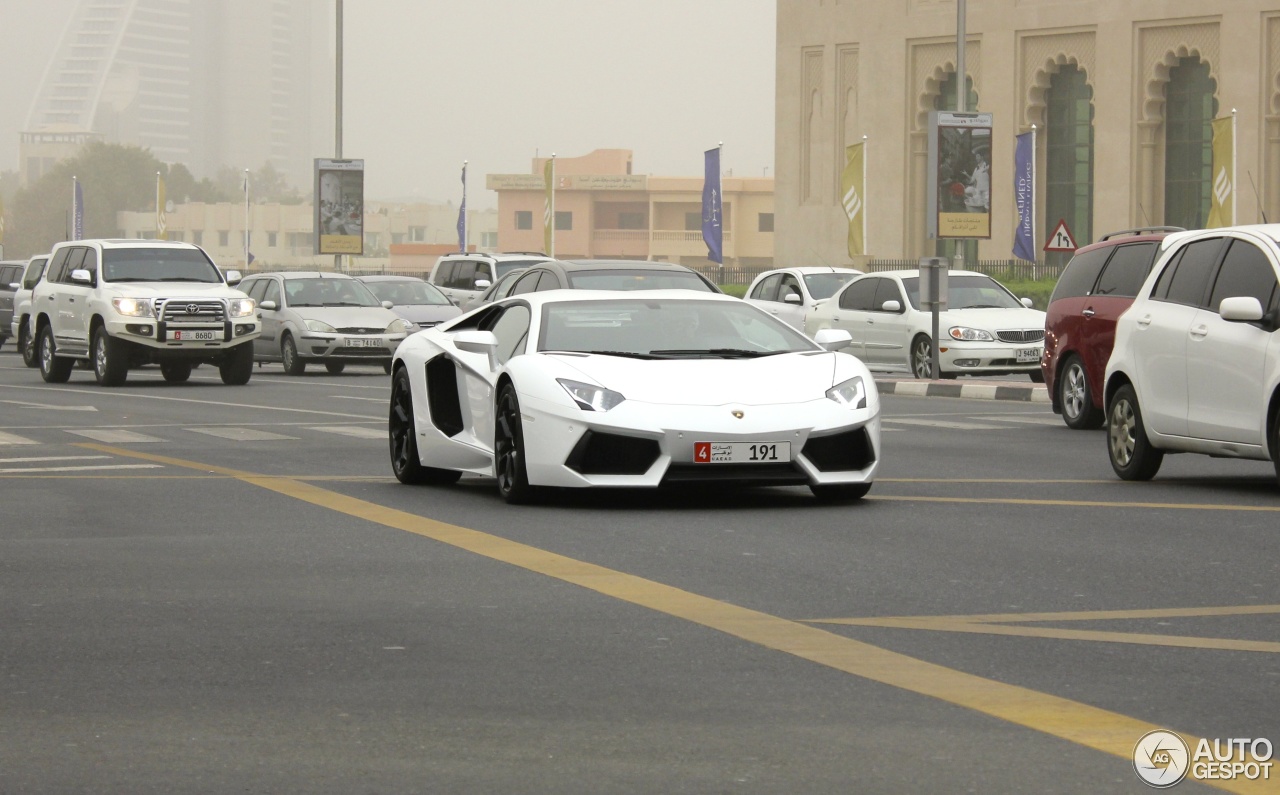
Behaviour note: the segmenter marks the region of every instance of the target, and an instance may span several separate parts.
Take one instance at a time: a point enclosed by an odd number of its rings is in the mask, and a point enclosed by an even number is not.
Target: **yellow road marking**
[[[816,619],[817,623],[861,623],[867,621],[904,621],[923,620],[962,621],[972,623],[1017,622],[1021,623],[1044,622],[1124,620],[1159,618],[1218,617],[1226,616],[1280,614],[1280,605],[1243,605],[1235,606],[1086,611],[928,616],[901,616],[870,618],[836,619]]]
[[[677,588],[491,535],[354,498],[289,478],[267,476],[100,444],[82,444],[86,449],[234,476],[245,482],[326,509],[430,539],[687,621],[778,651],[863,678],[961,706],[1128,760],[1140,736],[1161,726],[1057,696],[961,672],[797,622],[695,594]],[[1205,782],[1231,793],[1271,792],[1270,782],[1239,781]],[[1194,747],[1201,738],[1183,733],[1183,738]]]

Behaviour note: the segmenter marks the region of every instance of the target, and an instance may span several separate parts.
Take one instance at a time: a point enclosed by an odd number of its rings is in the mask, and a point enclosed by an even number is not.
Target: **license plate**
[[[1038,362],[1041,357],[1041,349],[1037,348],[1029,348],[1027,349],[1019,349],[1015,351],[1016,358],[1016,362],[1021,363],[1025,363]]]
[[[219,340],[219,332],[212,330],[174,330],[172,333],[172,339],[176,341],[215,341]]]
[[[353,338],[349,337],[344,339],[344,347],[367,348],[379,348],[384,347],[380,339],[360,338]]]
[[[791,462],[790,442],[694,442],[694,463],[762,463]]]

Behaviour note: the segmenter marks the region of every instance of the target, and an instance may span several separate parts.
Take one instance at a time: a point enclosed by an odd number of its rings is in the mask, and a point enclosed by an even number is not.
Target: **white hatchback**
[[[938,346],[941,378],[952,378],[962,374],[987,375],[1026,374],[1034,381],[1043,381],[1039,363],[1043,348],[1045,313],[1031,308],[1030,299],[1019,299],[992,277],[976,272],[957,270],[948,273],[948,308],[939,315],[939,332],[944,342]],[[905,370],[918,378],[930,378],[932,366],[932,313],[921,308],[919,293],[919,269],[874,272],[856,277],[830,299],[818,303],[805,317],[805,333],[812,337],[823,329],[844,329],[853,339],[846,351],[862,359],[872,370]]]
[[[800,331],[804,331],[804,319],[809,310],[820,301],[830,298],[837,290],[854,277],[864,272],[855,269],[820,266],[809,266],[767,270],[756,276],[748,287],[744,300],[766,311]]]
[[[1126,480],[1148,480],[1156,474],[1166,452],[1194,452],[1220,457],[1274,461],[1280,475],[1277,437],[1280,430],[1280,256],[1280,224],[1211,229],[1169,234],[1162,242],[1162,253],[1132,305],[1118,320],[1113,350],[1106,369],[1105,390],[1109,458],[1117,475]]]

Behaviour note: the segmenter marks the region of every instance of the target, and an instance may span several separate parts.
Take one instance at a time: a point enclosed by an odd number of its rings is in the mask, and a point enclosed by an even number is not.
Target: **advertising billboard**
[[[928,156],[929,160],[927,217],[929,237],[937,239],[991,239],[991,206],[992,114],[934,111],[929,114]]]
[[[316,254],[363,255],[363,234],[364,194],[363,190],[364,160],[317,159],[315,163],[314,227]]]

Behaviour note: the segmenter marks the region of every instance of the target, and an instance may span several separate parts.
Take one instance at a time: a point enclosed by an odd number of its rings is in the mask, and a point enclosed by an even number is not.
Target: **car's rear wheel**
[[[328,373],[335,375],[341,374],[345,368],[345,363],[339,362],[326,362],[325,367]]]
[[[281,343],[281,358],[285,373],[291,375],[301,375],[305,372],[306,364],[298,354],[297,347],[292,335],[285,333]]]
[[[20,329],[18,343],[18,347],[21,353],[24,364],[28,367],[35,368],[39,366],[39,358],[36,343],[36,338],[28,331],[25,322]]]
[[[1119,477],[1125,480],[1149,480],[1158,472],[1165,454],[1151,445],[1144,428],[1140,409],[1135,391],[1131,385],[1126,384],[1119,389],[1111,401],[1108,413],[1108,452],[1113,469]]]
[[[93,363],[95,378],[100,386],[117,386],[123,384],[127,378],[128,370],[128,356],[124,343],[110,336],[103,327],[98,327],[93,338]]]
[[[447,484],[457,482],[463,474],[458,471],[421,466],[416,445],[416,430],[414,418],[412,392],[409,376],[406,370],[402,369],[393,377],[388,422],[389,451],[393,472],[399,482],[406,484]]]
[[[68,381],[76,360],[55,355],[56,348],[51,327],[46,324],[38,333],[38,357],[42,380],[48,383],[64,383]]]
[[[231,385],[246,385],[251,378],[254,360],[253,343],[247,342],[239,345],[229,351],[219,366],[219,373],[224,384]]]
[[[1030,380],[1034,383],[1045,383],[1045,380],[1043,372],[1039,370],[1036,370],[1029,373]]]
[[[183,383],[189,380],[193,367],[191,363],[185,362],[167,362],[161,364],[161,372],[165,381],[171,383]]]
[[[872,484],[868,483],[856,484],[814,485],[810,486],[811,491],[816,498],[823,501],[853,501],[861,499],[870,491]]]
[[[929,337],[922,335],[917,335],[912,343],[910,358],[911,371],[915,378],[922,379],[928,379],[932,377],[932,343]]]
[[[534,497],[534,489],[528,483],[521,415],[518,397],[512,383],[506,383],[498,394],[495,436],[495,467],[500,494],[510,504],[527,503]]]
[[[1094,405],[1092,390],[1083,362],[1077,355],[1071,355],[1064,365],[1056,383],[1059,404],[1065,424],[1072,429],[1083,430],[1098,428],[1103,424],[1104,412]]]

